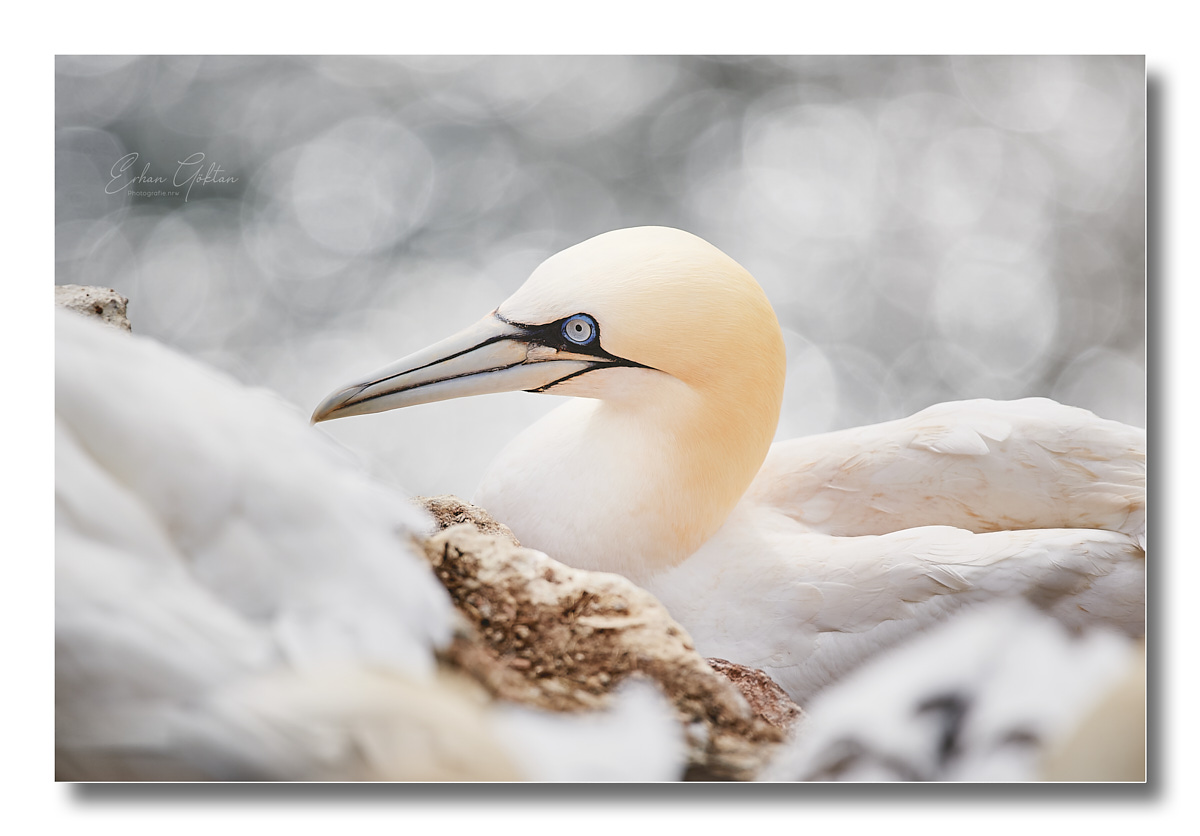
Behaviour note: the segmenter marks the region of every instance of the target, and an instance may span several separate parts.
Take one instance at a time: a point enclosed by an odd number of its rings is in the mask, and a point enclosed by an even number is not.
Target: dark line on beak
[[[468,348],[432,361],[421,366],[410,369],[373,381],[369,385],[374,385],[446,362],[496,342],[519,338],[523,335],[496,335]],[[474,374],[498,370],[512,367],[509,366],[469,373]],[[452,379],[466,375],[457,375],[442,379],[446,380]]]
[[[412,391],[432,385],[457,379],[496,372],[527,364],[522,361],[510,365],[472,371],[428,381],[406,388],[398,389],[371,395],[353,402],[348,401],[338,406],[354,406],[401,392]],[[363,387],[371,386],[384,382],[400,375],[395,375],[391,377],[381,379]]]
[[[566,381],[584,374],[597,368],[607,367],[605,366],[591,366],[589,367],[572,373],[536,389],[522,390],[528,393],[543,393],[551,388],[560,384]]]
[[[620,367],[641,368],[657,371],[651,367],[617,358],[612,361],[597,363],[586,368],[572,373],[536,389],[522,390],[529,393],[544,393],[556,386],[571,379],[578,377],[589,372],[601,369]]]

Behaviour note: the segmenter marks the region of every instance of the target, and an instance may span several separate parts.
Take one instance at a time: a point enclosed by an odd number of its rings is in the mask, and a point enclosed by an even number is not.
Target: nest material
[[[697,653],[688,634],[651,594],[619,575],[573,569],[535,551],[520,547],[511,531],[482,510],[451,496],[420,500],[442,529],[424,543],[425,555],[469,624],[445,654],[446,660],[474,675],[495,697],[560,712],[602,708],[608,704],[612,690],[629,676],[642,676],[654,680],[671,701],[689,733],[690,757],[689,778],[747,780],[755,775],[801,716],[801,711],[764,673],[717,659],[712,665]]]

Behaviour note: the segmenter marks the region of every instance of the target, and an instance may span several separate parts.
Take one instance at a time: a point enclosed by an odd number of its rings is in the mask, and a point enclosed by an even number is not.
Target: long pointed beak
[[[557,350],[530,340],[531,329],[505,322],[492,314],[462,331],[432,346],[407,356],[359,381],[343,387],[325,398],[312,414],[313,423],[342,417],[379,412],[397,408],[472,395],[522,390],[538,390],[596,366],[599,358]]]

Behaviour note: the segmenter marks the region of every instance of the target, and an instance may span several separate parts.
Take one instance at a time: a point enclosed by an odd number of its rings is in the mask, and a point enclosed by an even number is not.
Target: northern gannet
[[[641,227],[604,233],[550,257],[499,307],[466,330],[336,390],[314,410],[314,422],[471,395],[514,390],[575,396],[519,435],[498,455],[473,499],[509,526],[522,543],[578,568],[621,573],[655,594],[691,635],[700,653],[763,669],[800,702],[880,650],[970,602],[1025,595],[1069,622],[1103,621],[1137,634],[1144,625],[1144,431],[1044,399],[942,403],[903,420],[773,444],[782,401],[786,357],[780,326],[765,293],[747,271],[716,247],[680,229]]]

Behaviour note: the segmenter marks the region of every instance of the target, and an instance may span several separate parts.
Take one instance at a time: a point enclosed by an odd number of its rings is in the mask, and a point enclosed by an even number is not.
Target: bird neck
[[[733,391],[711,386],[699,391],[668,376],[647,371],[645,385],[655,391],[617,401],[573,399],[525,431],[503,451],[476,494],[476,501],[510,526],[522,543],[578,568],[621,573],[639,582],[681,563],[717,531],[747,489],[766,456],[778,421],[782,379],[763,386]]]
[[[778,397],[749,398],[745,390],[730,392],[715,391],[698,393],[693,390],[665,402],[667,409],[642,410],[619,419],[640,425],[651,447],[641,465],[629,459],[617,459],[644,479],[649,487],[642,501],[651,509],[642,523],[660,548],[648,542],[643,546],[643,559],[656,574],[685,560],[718,530],[745,493],[763,463],[776,430],[780,406]],[[644,475],[652,466],[653,474]]]

